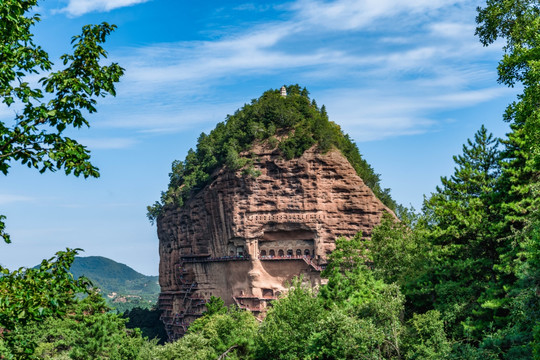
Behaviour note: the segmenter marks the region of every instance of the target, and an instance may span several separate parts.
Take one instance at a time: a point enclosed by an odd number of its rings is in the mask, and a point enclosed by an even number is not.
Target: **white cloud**
[[[327,2],[308,0],[299,0],[292,6],[293,12],[289,21],[269,23],[247,29],[243,32],[226,35],[216,40],[165,44],[136,49],[129,49],[129,55],[117,59],[128,69],[125,81],[144,85],[138,86],[130,85],[130,89],[143,88],[153,84],[182,83],[188,86],[204,81],[220,79],[227,76],[250,76],[297,69],[301,72],[316,68],[327,73],[333,67],[338,67],[343,75],[350,68],[369,67],[392,71],[423,68],[428,70],[437,66],[436,59],[447,58],[454,59],[471,55],[471,50],[482,49],[471,33],[463,32],[467,29],[464,25],[448,23],[435,23],[429,33],[418,31],[408,38],[384,37],[382,43],[394,39],[399,44],[408,46],[402,48],[387,48],[383,54],[379,51],[357,53],[362,44],[345,47],[333,44],[333,38],[324,44],[308,46],[314,39],[312,33],[326,27],[335,28],[351,37],[351,41],[362,41],[361,35],[356,31],[362,24],[374,21],[380,17],[388,17],[403,12],[408,13],[398,18],[415,17],[415,12],[454,5],[461,0],[420,0],[410,1],[370,0],[361,2],[346,0]],[[339,32],[331,35],[339,39]],[[445,37],[445,42],[441,42],[439,37]],[[289,48],[283,48],[283,44],[289,44]],[[462,41],[466,35],[468,42]]]
[[[495,88],[487,88],[476,90],[464,91],[433,96],[429,102],[431,107],[441,108],[443,107],[448,108],[452,108],[469,106],[488,101],[501,96],[512,93],[513,91],[506,88],[497,87]]]
[[[31,197],[12,194],[1,194],[0,192],[0,205],[4,205],[12,203],[27,202],[31,202],[36,200],[37,199]]]
[[[284,9],[290,12],[282,20],[258,24],[233,33],[224,33],[212,40],[159,44],[138,48],[124,49],[123,55],[117,54],[113,58],[128,70],[118,87],[118,97],[104,100],[101,104],[117,110],[99,112],[107,115],[108,120],[93,122],[98,127],[135,129],[142,133],[162,133],[182,131],[203,124],[214,124],[243,104],[237,94],[223,97],[216,89],[246,79],[279,79],[279,83],[267,86],[280,86],[282,79],[310,86],[332,81],[332,87],[339,86],[339,82],[356,83],[351,87],[370,93],[365,107],[371,114],[359,114],[367,126],[376,128],[379,134],[392,134],[399,128],[405,133],[425,130],[434,123],[427,109],[438,109],[440,104],[466,106],[484,101],[486,94],[482,88],[488,78],[495,79],[493,71],[486,71],[482,64],[474,64],[486,52],[474,37],[474,25],[469,24],[467,19],[474,21],[474,8],[479,0],[362,0],[298,0]],[[142,3],[149,0],[70,0],[63,11],[75,16],[92,11],[108,11],[115,8]],[[95,149],[117,149],[132,147],[137,140],[124,138],[88,139],[81,142]],[[373,93],[394,104],[425,102],[422,112],[387,111],[387,106],[377,106],[379,99]],[[417,94],[405,100],[399,93],[390,94],[383,89],[402,83],[405,78],[410,88],[406,92]],[[246,3],[233,10],[262,10],[254,3]],[[344,100],[356,102],[355,98],[345,96]],[[384,31],[373,32],[373,26],[377,26]],[[0,107],[0,117],[7,116]]]
[[[376,21],[380,19],[393,17],[400,14],[418,14],[440,9],[449,6],[465,2],[465,0],[368,0],[361,1],[353,0],[324,1],[316,0],[299,0],[294,4],[292,8],[298,11],[299,17],[303,21],[307,23],[320,25],[330,29],[349,30],[363,28],[371,25]]]
[[[331,94],[323,94],[322,98],[326,105],[330,119],[343,126],[350,135],[359,142],[377,140],[391,137],[417,134],[435,130],[438,124],[434,119],[437,112],[465,107],[488,101],[508,93],[508,89],[502,88],[489,88],[477,90],[454,91],[438,94],[426,88],[421,91],[411,93],[407,92],[408,83],[401,85],[395,84],[394,91],[385,92],[351,89],[334,89]]]
[[[471,39],[475,31],[475,26],[472,24],[464,23],[441,22],[439,23],[434,23],[429,26],[434,35],[438,36],[454,38],[461,37],[468,39]]]
[[[235,7],[234,10],[241,11],[248,11],[263,12],[269,10],[272,6],[267,4],[265,5],[250,3],[246,3]]]
[[[121,114],[98,126],[133,128],[145,133],[161,133],[184,130],[202,124],[214,124],[239,107],[246,99],[244,94],[219,94],[230,82],[262,80],[277,88],[282,82],[298,82],[313,89],[313,84],[323,89],[325,82],[330,81],[332,88],[346,86],[356,90],[340,96],[339,100],[329,98],[316,100],[340,110],[331,119],[364,129],[358,139],[369,140],[428,131],[436,125],[434,113],[440,109],[470,106],[502,95],[502,91],[493,88],[495,77],[493,67],[485,65],[485,51],[474,37],[474,26],[459,22],[467,18],[474,20],[476,1],[452,0],[369,0],[363,1],[341,0],[331,1],[299,0],[287,8],[290,12],[288,20],[259,24],[235,33],[226,33],[212,40],[161,44],[135,49],[125,49],[124,55],[117,54],[115,59],[127,69],[126,77],[118,88],[119,97],[114,100],[124,102],[139,110]],[[382,19],[386,28],[380,34],[368,28],[373,24],[380,25]],[[161,94],[142,101],[135,104],[132,99],[146,99],[150,94]]]
[[[184,131],[196,127],[200,128],[206,125],[212,128],[218,122],[224,120],[227,113],[231,113],[244,103],[240,101],[236,102],[219,102],[214,99],[213,103],[206,103],[202,106],[198,105],[198,102],[192,99],[188,100],[184,98],[182,101],[178,100],[174,105],[154,103],[148,106],[145,104],[133,104],[133,107],[138,107],[139,109],[136,114],[132,113],[108,114],[106,119],[94,122],[95,128],[103,128],[138,129],[140,133],[166,133]],[[194,105],[187,106],[183,104],[189,102]],[[87,144],[82,139],[80,143]],[[187,95],[181,94],[179,98]]]
[[[106,12],[114,9],[133,5],[150,1],[148,0],[69,0],[68,5],[64,8],[59,11],[64,12],[72,16],[80,16],[87,13],[95,11]]]
[[[104,149],[123,149],[131,147],[137,143],[136,139],[128,138],[120,138],[116,137],[114,138],[89,138],[85,139],[83,138],[78,141],[86,146],[91,150]]]

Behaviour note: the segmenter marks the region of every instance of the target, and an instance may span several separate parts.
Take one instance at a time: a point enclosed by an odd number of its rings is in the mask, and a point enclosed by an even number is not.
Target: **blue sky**
[[[451,174],[454,166],[452,156],[460,153],[462,145],[483,124],[497,136],[504,136],[508,128],[502,120],[503,109],[515,98],[516,91],[497,84],[496,65],[502,53],[500,44],[483,48],[475,36],[475,8],[484,2],[473,0],[340,0],[328,1],[308,0],[265,2],[228,1],[102,0],[46,0],[40,2],[38,11],[43,19],[35,29],[36,39],[55,59],[68,50],[70,40],[85,24],[105,21],[119,25],[106,44],[110,60],[119,62],[127,71],[117,88],[118,97],[102,99],[97,113],[90,116],[91,128],[69,133],[92,150],[93,160],[102,173],[99,179],[80,179],[57,173],[39,174],[14,163],[8,177],[0,178],[0,213],[7,216],[8,231],[12,236],[13,244],[0,244],[0,263],[9,267],[30,266],[66,247],[86,249],[83,255],[101,255],[129,265],[144,274],[157,275],[159,261],[156,229],[146,219],[146,205],[153,203],[167,186],[171,161],[183,159],[202,131],[208,132],[226,116],[268,89],[296,83],[306,87],[319,105],[325,104],[330,118],[337,123],[356,141],[361,153],[381,176],[383,186],[391,188],[393,197],[400,203],[420,208],[424,195],[433,191],[441,176]],[[0,119],[8,123],[13,117],[13,110],[0,107]]]

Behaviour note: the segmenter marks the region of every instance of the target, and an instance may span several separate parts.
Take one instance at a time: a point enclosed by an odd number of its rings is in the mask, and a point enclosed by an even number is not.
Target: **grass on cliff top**
[[[396,204],[390,195],[390,189],[382,189],[380,185],[380,177],[363,158],[356,145],[347,134],[343,133],[340,126],[329,120],[324,105],[320,109],[314,100],[309,99],[309,93],[305,88],[301,89],[299,85],[291,85],[287,87],[287,97],[280,96],[280,89],[267,90],[259,99],[254,99],[221,122],[208,134],[203,133],[199,136],[195,150],[191,148],[183,161],[175,160],[172,164],[168,189],[161,194],[161,199],[148,208],[147,216],[153,224],[164,206],[169,205],[183,206],[185,202],[211,181],[211,173],[225,165],[232,170],[242,169],[245,176],[257,176],[257,172],[253,170],[251,158],[239,154],[246,154],[256,141],[265,141],[271,146],[277,147],[286,159],[290,159],[301,156],[305,151],[315,145],[323,154],[334,147],[340,150],[363,180],[381,201],[391,209],[395,209]],[[279,141],[276,134],[284,134]]]

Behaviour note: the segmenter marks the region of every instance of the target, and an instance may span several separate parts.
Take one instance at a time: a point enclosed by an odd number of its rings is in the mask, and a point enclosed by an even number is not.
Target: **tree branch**
[[[225,358],[229,352],[235,348],[239,347],[237,346],[239,345],[234,345],[229,348],[229,349],[219,356],[217,360],[221,360],[225,359]]]

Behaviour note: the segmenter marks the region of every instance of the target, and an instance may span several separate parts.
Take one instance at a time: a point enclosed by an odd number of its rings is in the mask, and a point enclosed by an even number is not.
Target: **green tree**
[[[320,289],[320,296],[324,301],[326,308],[332,309],[336,307],[347,312],[357,321],[356,326],[360,326],[363,332],[372,334],[366,337],[358,336],[356,345],[364,358],[373,359],[399,359],[402,355],[402,339],[405,328],[403,323],[404,311],[404,297],[396,284],[387,284],[377,277],[375,273],[371,268],[372,264],[371,251],[366,247],[370,244],[358,234],[351,239],[340,238],[336,240],[336,249],[328,256],[328,264],[321,276],[329,278],[327,284]]]
[[[504,320],[504,311],[498,306],[490,305],[498,301],[504,301],[504,293],[501,293],[501,283],[510,279],[501,279],[497,267],[501,251],[501,244],[497,239],[500,222],[498,208],[494,199],[500,171],[498,145],[498,141],[483,127],[475,134],[474,141],[468,140],[461,155],[454,156],[456,167],[451,178],[441,177],[442,186],[424,203],[424,209],[428,222],[428,236],[434,248],[435,255],[434,260],[426,269],[428,282],[433,287],[428,302],[432,301],[435,308],[440,311],[451,334],[461,337],[467,333],[474,338],[478,339],[482,332],[495,321]]]
[[[341,238],[336,239],[336,248],[328,257],[328,264],[320,276],[328,279],[326,286],[322,287],[320,291],[321,296],[329,306],[335,304],[342,307],[345,303],[352,303],[360,305],[375,298],[378,291],[382,290],[385,286],[384,282],[376,278],[373,272],[366,266],[372,262],[370,253],[367,249],[365,241],[360,233],[351,239]]]
[[[166,343],[166,345],[155,347],[139,358],[146,360],[157,360],[155,359],[164,360],[201,360],[216,359],[216,352],[209,346],[209,339],[205,338],[202,334],[196,333],[189,333],[180,339],[172,343]]]
[[[160,318],[162,311],[155,308],[150,309],[141,307],[136,307],[124,312],[121,316],[127,320],[126,327],[130,329],[134,329],[137,328],[141,330],[143,336],[152,339],[156,339],[158,343],[163,344],[167,338],[167,334],[163,323]]]
[[[204,312],[204,316],[211,316],[215,314],[224,314],[227,312],[227,308],[225,307],[224,302],[221,298],[213,296],[211,296],[209,300],[205,305],[206,309],[208,309]]]
[[[529,213],[538,209],[540,199],[532,194],[540,179],[540,110],[538,106],[540,102],[540,5],[538,0],[487,0],[485,8],[478,8],[476,33],[484,46],[492,44],[499,38],[505,40],[504,55],[498,66],[499,83],[512,87],[520,83],[523,87],[523,93],[519,94],[516,100],[508,106],[504,115],[504,120],[510,122],[511,130],[505,143],[503,174],[501,183],[502,205],[508,227],[521,228],[524,217]]]
[[[496,221],[497,214],[491,205],[500,171],[500,153],[498,149],[499,140],[488,133],[486,128],[482,125],[481,129],[474,135],[474,140],[469,139],[462,149],[463,153],[453,157],[456,167],[451,178],[441,177],[442,187],[437,187],[436,192],[424,203],[424,212],[428,214],[432,232],[438,245],[453,244],[477,247],[476,251],[480,250],[478,244],[471,245],[470,242],[481,242],[484,247],[486,242],[494,233],[489,224]],[[493,258],[496,254],[487,254]],[[490,246],[490,250],[495,250]],[[476,253],[472,255],[480,255]]]
[[[515,260],[517,281],[508,292],[510,300],[506,306],[509,310],[509,320],[507,326],[489,334],[485,337],[480,345],[482,352],[490,354],[494,357],[508,359],[523,359],[540,358],[540,298],[538,294],[540,290],[540,214],[536,212],[526,219],[523,229],[515,233],[512,237],[512,243],[518,250]]]
[[[140,348],[143,346],[144,341],[138,329],[132,330],[125,327],[126,320],[115,314],[111,313],[104,300],[99,293],[91,293],[88,297],[69,306],[65,315],[61,317],[49,317],[43,321],[29,324],[17,335],[27,341],[36,344],[35,353],[22,355],[22,359],[33,358],[39,359],[64,358],[83,360],[88,359],[136,359]]]
[[[415,359],[428,360],[432,360],[445,359],[450,353],[451,349],[451,345],[444,331],[444,325],[439,311],[429,311],[424,314],[414,314],[409,321],[409,325],[405,340],[406,358],[411,360]]]
[[[182,359],[214,360],[220,357],[230,359],[248,359],[253,357],[256,335],[258,328],[258,322],[251,313],[234,307],[227,309],[220,306],[219,298],[215,298],[216,311],[197,319],[190,327],[186,335],[173,343],[166,344],[162,347],[157,347],[148,358],[165,360]]]
[[[259,335],[257,339],[257,359],[301,359],[305,357],[307,350],[308,340],[313,332],[316,323],[324,314],[322,303],[313,290],[309,287],[302,284],[302,279],[295,279],[292,283],[286,296],[275,302],[268,312],[266,317],[260,328]]]
[[[340,308],[335,308],[326,313],[314,325],[314,330],[309,339],[306,359],[381,359],[381,354],[379,351],[381,345],[384,341],[384,335],[370,319],[358,319],[345,310]]]
[[[38,268],[21,268],[11,272],[7,269],[0,266],[1,275],[0,280],[0,327],[7,330],[14,330],[18,327],[24,326],[28,323],[40,320],[50,316],[63,316],[70,305],[76,302],[75,294],[88,292],[89,281],[83,277],[75,280],[69,270],[75,256],[80,249],[68,250],[57,252],[55,257],[42,261]]]
[[[430,260],[432,252],[432,247],[428,241],[424,217],[414,214],[411,212],[400,221],[388,213],[384,214],[379,225],[373,229],[372,237],[366,243],[373,261],[373,268],[377,276],[381,278],[385,283],[396,283],[404,289],[409,285],[418,280],[418,277],[422,275],[426,265]]]
[[[12,162],[18,162],[29,167],[38,169],[40,173],[63,169],[66,174],[88,177],[99,177],[98,169],[90,163],[90,153],[84,146],[63,134],[68,127],[78,128],[90,125],[84,114],[96,112],[97,98],[115,94],[115,84],[123,74],[124,70],[118,64],[100,65],[100,60],[108,55],[101,45],[116,26],[105,23],[84,26],[81,35],[72,37],[73,53],[63,55],[60,59],[65,68],[52,72],[53,63],[49,58],[48,53],[35,43],[32,28],[40,19],[39,14],[32,14],[32,10],[37,4],[38,0],[5,0],[0,3],[0,45],[3,49],[0,53],[0,99],[9,108],[17,109],[13,121],[8,123],[0,122],[0,172],[7,176]],[[0,236],[7,242],[11,241],[5,230],[5,216],[0,215]],[[30,84],[29,76],[44,75],[35,87]]]
[[[537,240],[534,231],[520,232],[524,228],[531,227],[527,224],[538,224],[534,214],[538,212],[540,203],[539,189],[540,183],[540,88],[540,3],[536,0],[488,0],[485,7],[478,9],[476,33],[484,46],[489,46],[499,39],[505,41],[503,49],[504,55],[498,66],[498,81],[510,87],[521,85],[524,91],[507,107],[503,119],[510,123],[511,130],[504,144],[502,172],[497,188],[499,196],[497,200],[503,218],[499,226],[501,230],[497,237],[501,244],[499,252],[501,260],[497,267],[503,279],[498,289],[498,296],[487,297],[485,305],[495,308],[505,307],[510,312],[508,318],[513,320],[509,326],[515,331],[528,321],[517,320],[516,309],[522,308],[527,293],[532,294],[537,290],[535,282],[529,282],[529,287],[523,287],[523,269],[529,267],[534,268],[535,260],[534,251],[523,251],[525,245]],[[503,294],[520,294],[509,304],[507,299],[500,299]],[[529,303],[532,319],[536,313],[533,303]],[[501,352],[505,352],[514,346],[503,346]]]
[[[356,303],[353,309],[355,316],[359,319],[365,321],[370,321],[375,327],[376,331],[379,335],[381,342],[377,344],[377,351],[379,358],[388,359],[400,359],[403,355],[403,336],[405,329],[403,321],[404,315],[404,305],[405,299],[399,288],[396,284],[386,284],[379,290],[373,290],[374,294],[373,298],[363,303]]]
[[[75,281],[69,269],[79,249],[68,250],[59,252],[54,257],[48,260],[43,260],[39,268],[21,268],[12,272],[0,266],[1,275],[0,280],[0,339],[15,352],[25,356],[32,355],[36,344],[28,340],[25,336],[21,336],[27,326],[44,321],[48,318],[60,318],[66,315],[71,306],[77,302],[76,293],[87,293],[89,284],[88,280],[82,277]]]

